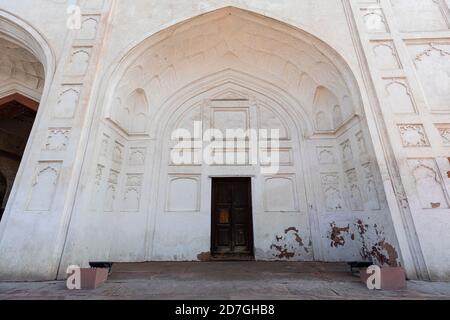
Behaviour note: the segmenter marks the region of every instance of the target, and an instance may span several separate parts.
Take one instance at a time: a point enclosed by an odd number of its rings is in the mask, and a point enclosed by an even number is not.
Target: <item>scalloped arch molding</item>
[[[333,49],[311,35],[280,22],[228,6],[181,23],[153,35],[135,47],[123,60],[112,77],[113,85],[109,86],[106,97],[105,116],[128,133],[132,133],[126,123],[130,123],[130,118],[146,116],[149,122],[158,118],[158,112],[166,112],[160,108],[177,91],[215,73],[230,69],[251,75],[255,78],[265,80],[284,90],[296,100],[296,107],[302,109],[302,113],[308,114],[311,125],[317,131],[334,131],[353,115],[361,113],[359,92],[353,76],[345,62]],[[144,99],[148,100],[148,104],[136,113],[130,110],[130,105],[136,104],[132,99]],[[312,121],[321,113],[326,118],[322,121]],[[132,93],[138,88],[141,92],[142,98]]]

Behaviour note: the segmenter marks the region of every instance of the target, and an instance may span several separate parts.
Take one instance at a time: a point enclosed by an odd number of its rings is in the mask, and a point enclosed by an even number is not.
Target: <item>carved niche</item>
[[[32,184],[31,194],[27,209],[30,211],[49,211],[51,207],[53,201],[62,164],[61,162],[39,162]]]
[[[196,175],[169,175],[166,209],[166,211],[171,212],[192,212],[199,211],[200,207],[200,176]]]
[[[112,162],[120,166],[122,164],[123,158],[123,145],[116,141],[114,145],[112,156]]]
[[[143,180],[142,174],[128,174],[126,181],[126,186],[123,198],[122,205],[122,212],[137,212],[140,210],[141,188]]]
[[[84,76],[88,69],[91,56],[92,47],[75,47],[73,50],[69,60],[67,70],[67,74],[71,76]]]
[[[416,109],[415,104],[412,93],[406,79],[398,78],[394,78],[390,79],[385,79],[386,86],[385,86],[389,101],[392,112],[397,114],[412,113],[416,113]]]
[[[364,137],[364,133],[361,131],[356,134],[356,139],[358,146],[360,154],[361,155],[366,155],[368,152],[367,145]]]
[[[408,47],[412,55],[414,63],[425,93],[426,99],[431,110],[450,110],[450,43],[436,43],[414,44],[410,43]]]
[[[131,150],[130,151],[128,160],[128,164],[131,166],[142,166],[145,164],[146,154],[146,148],[133,147],[129,149]]]
[[[45,150],[52,151],[62,151],[66,150],[69,140],[69,135],[71,130],[67,128],[50,128],[48,132],[47,141],[45,146]]]
[[[101,193],[102,189],[101,189],[103,177],[103,172],[105,168],[102,164],[98,164],[95,171],[95,177],[93,191],[91,197],[90,206],[91,210],[96,210],[99,206],[98,202],[99,196]]]
[[[296,212],[298,209],[296,193],[295,188],[295,178],[292,174],[292,176],[280,176],[266,177],[264,186],[265,188],[265,212]]]
[[[120,173],[119,172],[114,170],[110,170],[110,174],[108,180],[104,203],[104,211],[107,212],[112,212],[115,210],[115,206],[116,194],[118,187],[118,182]]]
[[[81,28],[78,33],[78,39],[85,40],[92,40],[96,38],[98,29],[99,20],[99,16],[95,15],[84,15],[82,19]]]
[[[326,210],[330,212],[340,211],[344,209],[343,201],[340,189],[339,176],[337,173],[325,173],[327,174],[322,174],[321,178],[322,188],[325,196]]]
[[[383,9],[376,7],[371,7],[369,8],[362,8],[361,11],[365,28],[368,33],[385,33],[389,32],[389,28],[384,14]]]
[[[101,140],[100,149],[100,154],[102,157],[106,157],[108,155],[109,151],[109,144],[110,138],[108,135],[104,134],[103,135]]]
[[[317,147],[317,152],[319,164],[325,165],[328,164],[334,164],[336,163],[336,159],[333,147]]]
[[[353,153],[350,140],[346,140],[341,144],[341,148],[342,156],[343,161],[349,161],[353,159]]]
[[[442,140],[442,144],[445,146],[450,146],[450,124],[436,124],[436,129],[437,127],[440,137],[441,135]]]
[[[80,85],[63,85],[60,93],[58,97],[57,105],[54,112],[54,118],[66,118],[68,119],[73,118],[74,115],[79,102],[80,94]]]
[[[379,210],[381,209],[378,191],[376,185],[376,181],[373,172],[371,163],[367,163],[362,165],[363,174],[364,180],[364,185],[365,193],[367,197],[367,207],[371,210]]]
[[[313,109],[316,113],[316,130],[321,131],[327,131],[334,130],[341,124],[343,120],[342,111],[339,105],[339,101],[334,93],[329,90],[329,89],[319,86],[315,93]]]
[[[444,209],[448,208],[448,201],[445,194],[441,178],[434,159],[410,159],[408,162],[415,180],[416,187],[422,207],[425,209]]]
[[[361,192],[357,175],[356,169],[351,169],[346,172],[347,182],[348,191],[349,195],[349,200],[352,211],[364,211],[364,209]]]
[[[373,48],[372,48],[376,61],[378,69],[383,70],[396,70],[400,68],[400,61],[396,50],[393,41],[376,41],[372,42]]]

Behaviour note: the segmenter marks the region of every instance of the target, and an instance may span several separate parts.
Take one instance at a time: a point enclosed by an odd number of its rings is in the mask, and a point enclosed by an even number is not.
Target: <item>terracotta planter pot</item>
[[[100,268],[83,268],[80,270],[81,274],[81,289],[84,290],[92,290],[97,288],[107,280],[109,271],[108,269]]]

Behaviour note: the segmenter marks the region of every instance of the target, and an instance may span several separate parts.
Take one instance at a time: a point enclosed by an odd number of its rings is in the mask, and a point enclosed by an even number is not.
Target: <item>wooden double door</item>
[[[253,259],[253,239],[251,193],[251,178],[214,178],[212,182],[212,227],[211,252],[213,257],[219,259]]]

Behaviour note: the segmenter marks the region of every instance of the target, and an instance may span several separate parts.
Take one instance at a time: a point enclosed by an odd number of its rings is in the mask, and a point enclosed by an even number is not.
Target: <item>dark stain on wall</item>
[[[398,254],[394,247],[390,244],[385,241],[386,240],[382,240],[372,247],[371,256],[375,259],[382,265],[388,265],[391,267],[397,267],[399,266],[398,261]]]
[[[201,253],[197,255],[197,259],[202,262],[207,262],[211,260],[211,256],[210,252],[204,252],[202,253]]]
[[[295,252],[291,252],[288,248],[287,249],[285,244],[283,248],[283,246],[279,245],[272,244],[271,249],[275,249],[278,253],[276,256],[277,258],[282,259],[290,259],[294,257],[295,256]]]
[[[431,207],[434,209],[440,208],[441,206],[441,204],[439,203],[431,203]]]
[[[356,224],[359,235],[362,237],[365,235],[368,230],[368,226],[369,227],[366,223],[365,225],[362,220],[358,220]]]
[[[331,247],[335,247],[336,248],[340,246],[344,246],[346,242],[345,239],[344,234],[346,233],[348,234],[350,230],[350,224],[346,227],[338,227],[335,222],[334,222],[330,224],[331,228],[330,236],[331,242]]]
[[[299,231],[298,229],[294,227],[291,227],[285,230],[285,234],[287,234],[291,231],[295,231],[293,232],[298,233]]]
[[[299,234],[299,230],[294,227],[290,227],[284,231],[284,235],[275,237],[276,241],[275,243],[271,245],[271,249],[276,251],[275,256],[279,259],[292,259],[295,255],[299,253],[297,249],[301,246],[307,254],[309,252],[307,247],[305,247],[303,240]]]
[[[372,261],[382,266],[388,265],[392,267],[396,267],[400,265],[399,261],[399,256],[394,246],[387,241],[384,231],[376,224],[371,225],[366,223],[363,220],[359,219],[353,224],[345,227],[340,227],[334,222],[330,224],[331,228],[330,234],[331,246],[335,248],[346,246],[346,240],[351,239],[351,241],[359,241],[361,246],[360,253],[361,258],[366,261]]]
[[[370,260],[376,262],[382,266],[384,265],[388,265],[392,267],[399,267],[398,257],[399,258],[397,251],[391,244],[387,242],[383,231],[379,230],[378,224],[373,224],[373,232],[376,236],[376,243],[372,245],[369,244],[370,240],[368,238],[370,225],[366,224],[361,220],[358,220],[356,225],[361,242],[362,245],[360,253],[362,258],[366,260]]]

